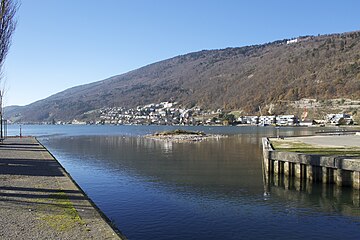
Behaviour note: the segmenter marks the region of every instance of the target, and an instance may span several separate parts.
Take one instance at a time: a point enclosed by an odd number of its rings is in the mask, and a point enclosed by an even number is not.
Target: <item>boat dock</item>
[[[0,146],[0,239],[125,239],[117,229],[111,225],[110,221],[105,216],[86,195],[54,157],[33,137],[26,137],[24,138],[6,138]]]
[[[263,160],[264,174],[289,177],[294,177],[301,180],[305,180],[309,182],[321,182],[325,184],[335,184],[338,186],[350,186],[356,189],[360,189],[360,135],[354,135],[324,136],[298,137],[280,139],[262,138],[263,150]],[[301,149],[314,147],[314,152],[300,152],[292,151],[290,146],[288,152],[285,147],[280,150],[274,149],[272,140],[280,142],[280,144],[296,146]],[[315,151],[320,149],[320,153]]]

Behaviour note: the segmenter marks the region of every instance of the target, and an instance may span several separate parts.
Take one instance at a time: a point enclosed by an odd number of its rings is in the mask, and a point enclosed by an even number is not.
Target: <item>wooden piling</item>
[[[265,167],[265,173],[284,176],[288,177],[295,176],[296,179],[300,179],[299,185],[304,180],[311,182],[321,182],[325,184],[332,184],[334,183],[338,186],[351,186],[355,189],[360,189],[360,158],[354,158],[334,156],[324,156],[291,152],[281,152],[274,150],[268,138],[262,138],[263,148],[263,164]]]

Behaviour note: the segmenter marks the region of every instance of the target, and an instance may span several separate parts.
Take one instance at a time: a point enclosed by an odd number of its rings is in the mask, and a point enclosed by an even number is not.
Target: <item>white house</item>
[[[276,124],[282,126],[293,126],[298,124],[298,118],[294,115],[280,115],[276,117]]]
[[[289,44],[297,43],[298,41],[297,37],[296,39],[292,39],[287,41],[286,43]]]
[[[260,116],[259,119],[259,125],[265,126],[270,125],[271,125],[275,124],[276,118],[275,116]]]
[[[326,118],[326,122],[329,123],[337,125],[341,123],[340,122],[342,119],[346,125],[347,124],[348,125],[353,123],[353,120],[351,115],[349,114],[342,113],[338,114],[327,114]]]

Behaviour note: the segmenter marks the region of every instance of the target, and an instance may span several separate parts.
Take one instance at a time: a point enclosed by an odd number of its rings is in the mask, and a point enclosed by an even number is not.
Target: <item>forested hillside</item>
[[[360,32],[349,33],[320,36],[309,36],[297,38],[297,42],[287,44],[287,39],[267,44],[217,50],[206,50],[187,54],[152,64],[130,72],[97,82],[69,89],[42,100],[20,108],[13,107],[7,111],[7,116],[20,121],[32,121],[69,120],[80,117],[84,112],[104,107],[122,106],[127,107],[172,100],[177,101],[185,107],[199,106],[208,109],[242,110],[245,114],[256,114],[259,110],[259,106],[266,111],[272,103],[275,108],[285,102],[298,100],[304,98],[312,98],[322,100],[337,98],[360,99]],[[282,105],[277,111],[286,112],[286,105]]]

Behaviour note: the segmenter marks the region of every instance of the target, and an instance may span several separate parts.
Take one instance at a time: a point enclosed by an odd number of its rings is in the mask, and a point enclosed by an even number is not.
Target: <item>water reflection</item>
[[[308,135],[318,131],[333,129],[334,130],[339,129],[338,127],[332,128],[324,128],[290,127],[282,127],[278,128],[272,127],[242,126],[178,126],[130,126],[122,125],[120,126],[106,125],[41,125],[22,125],[22,132],[23,136],[29,135],[39,137],[73,136],[137,136],[154,133],[154,132],[179,129],[194,131],[202,131],[208,133],[234,135],[242,134],[262,136],[276,136],[279,129],[279,135],[286,136]],[[20,125],[13,124],[8,126],[8,136],[14,136],[19,135],[19,131]]]
[[[276,134],[273,128],[263,129],[259,128],[243,129],[234,128],[242,134],[232,134],[227,138],[210,140],[195,144],[187,143],[169,143],[136,136],[69,136],[48,138],[41,140],[95,202],[117,225],[121,231],[131,239],[255,239],[274,238],[279,239],[290,236],[294,238],[314,238],[319,237],[333,239],[344,237],[356,239],[360,236],[360,223],[354,219],[359,215],[352,212],[359,212],[359,207],[354,202],[356,193],[343,192],[339,195],[338,190],[319,189],[318,186],[311,186],[270,178],[266,185],[263,181],[261,137]],[[294,129],[292,134],[310,134],[308,129]],[[264,197],[264,186],[270,195]],[[221,133],[221,129],[215,127],[214,131]],[[332,231],[339,227],[342,231]]]
[[[212,139],[197,144],[189,143],[172,143],[149,139],[142,137],[123,137],[119,136],[99,137],[74,137],[53,139],[50,146],[60,146],[68,152],[70,152],[83,162],[91,161],[91,164],[95,164],[91,159],[95,157],[101,158],[101,161],[95,162],[103,167],[105,163],[109,169],[136,172],[136,176],[154,181],[160,181],[164,183],[183,184],[197,186],[232,186],[245,187],[251,190],[258,188],[261,181],[261,163],[257,157],[261,154],[260,141],[256,136],[243,137],[237,135],[222,140]],[[239,176],[246,176],[246,178],[239,178]]]
[[[279,201],[296,203],[299,206],[311,208],[317,211],[322,211],[328,213],[340,213],[347,216],[358,217],[360,216],[360,191],[352,188],[353,187],[339,187],[334,184],[332,185],[310,182],[306,179],[300,179],[293,176],[287,176],[275,174],[263,173],[268,176],[264,176],[264,195],[268,198],[273,198]]]

